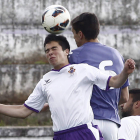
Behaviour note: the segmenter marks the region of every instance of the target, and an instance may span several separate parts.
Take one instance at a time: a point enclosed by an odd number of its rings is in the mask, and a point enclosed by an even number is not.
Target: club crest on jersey
[[[73,66],[69,68],[71,69],[68,71],[70,74],[74,74],[75,70]]]

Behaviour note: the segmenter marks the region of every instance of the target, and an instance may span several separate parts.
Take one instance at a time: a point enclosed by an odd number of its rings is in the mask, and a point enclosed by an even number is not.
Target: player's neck
[[[85,39],[85,37],[84,37],[80,39],[82,40],[81,41],[78,47],[79,47],[86,43],[91,42],[99,43],[99,42],[98,38],[94,39],[90,39],[90,40]]]
[[[69,62],[64,62],[66,63],[62,63],[58,65],[54,66],[54,70],[59,70],[68,65],[69,65]]]
[[[87,42],[94,42],[99,43],[99,41],[97,37],[96,39],[92,39]]]
[[[133,111],[133,116],[140,116],[140,111],[139,110],[134,112]]]
[[[97,37],[96,39],[84,40],[83,43],[84,44],[88,42],[92,42],[99,43],[99,41]]]

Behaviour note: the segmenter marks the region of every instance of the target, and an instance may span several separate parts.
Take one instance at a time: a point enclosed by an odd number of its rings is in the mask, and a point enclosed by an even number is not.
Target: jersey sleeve
[[[121,119],[121,127],[119,128],[118,135],[118,140],[135,140],[135,138],[137,131],[135,124],[129,117],[124,117],[126,118]]]
[[[31,110],[32,110],[38,113],[39,112],[40,112],[44,105],[47,101],[47,97],[44,96],[44,92],[42,86],[42,84],[41,79],[38,84],[36,86],[32,93],[25,102],[24,105]]]
[[[101,71],[95,67],[88,65],[87,66],[87,70],[88,74],[87,72],[88,77],[93,83],[93,84],[97,85],[100,89],[104,90],[108,90],[109,88],[109,81],[111,77],[109,75],[105,74]]]

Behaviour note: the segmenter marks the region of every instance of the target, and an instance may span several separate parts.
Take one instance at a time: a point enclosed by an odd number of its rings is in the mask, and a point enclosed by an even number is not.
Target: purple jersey
[[[124,66],[123,58],[122,57],[119,52],[115,49],[110,47],[108,47],[99,43],[92,42],[88,42],[74,50],[72,52],[69,57],[69,61],[71,64],[86,63],[95,67],[98,68],[106,73],[111,75],[113,76],[120,73],[122,70]],[[120,98],[121,88],[127,87],[129,84],[128,80],[123,86],[123,87],[115,89],[111,89],[107,91],[106,91],[99,89],[95,84],[93,87],[93,91],[91,99],[91,106],[93,110],[95,119],[99,119],[104,120],[102,119],[110,120],[118,124],[120,124],[120,120],[118,112],[118,103]]]

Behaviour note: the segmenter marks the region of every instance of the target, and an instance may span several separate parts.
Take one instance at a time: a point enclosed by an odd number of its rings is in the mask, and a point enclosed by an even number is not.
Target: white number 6
[[[112,66],[113,64],[114,63],[110,60],[104,60],[106,61],[102,61],[99,65],[99,68],[102,72],[111,76],[113,76],[117,75],[114,71],[110,70],[105,70],[105,67],[108,66]],[[110,89],[114,89],[112,86]]]

